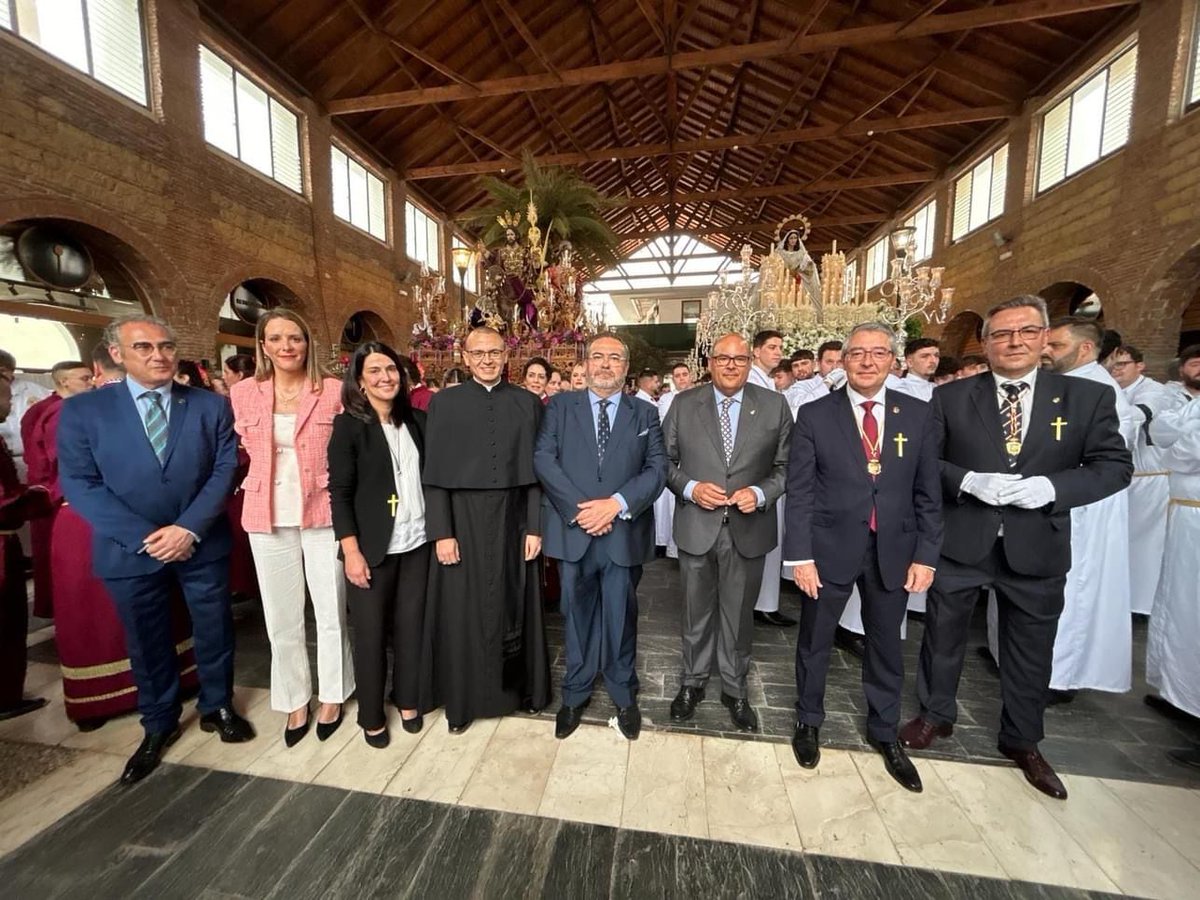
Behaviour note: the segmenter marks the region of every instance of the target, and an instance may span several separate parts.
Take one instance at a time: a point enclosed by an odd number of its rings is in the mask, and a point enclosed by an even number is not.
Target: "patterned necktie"
[[[878,430],[878,423],[874,416],[872,411],[877,402],[873,401],[865,401],[860,404],[864,412],[862,426],[864,451],[869,463],[873,460],[878,462],[880,455],[880,446]],[[872,533],[877,531],[876,509],[873,505],[869,521],[869,529]],[[871,477],[874,481],[877,476],[872,473]]]
[[[1006,395],[1000,410],[1005,440],[1005,445],[1009,467],[1015,467],[1022,446],[1022,424],[1023,414],[1021,402],[1022,393],[1030,386],[1024,382],[1004,382],[1001,386]]]
[[[602,464],[611,430],[610,419],[607,411],[611,401],[603,398],[599,403],[599,411],[597,433],[598,457],[598,463]]]
[[[734,402],[734,398],[724,398],[720,404],[721,409],[719,418],[725,462],[728,467],[732,455],[734,439],[729,410]]]
[[[146,432],[155,453],[161,463],[164,457],[168,438],[168,422],[162,404],[162,397],[155,391],[146,391],[140,396],[149,401],[143,418]]]

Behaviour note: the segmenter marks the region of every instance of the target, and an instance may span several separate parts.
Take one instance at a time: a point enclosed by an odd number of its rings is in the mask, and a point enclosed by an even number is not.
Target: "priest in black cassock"
[[[550,680],[537,565],[541,544],[540,511],[541,491],[533,469],[533,448],[544,406],[535,395],[500,379],[508,358],[504,339],[491,328],[476,328],[466,338],[464,354],[473,378],[455,389],[436,393],[428,409],[424,474],[427,537],[435,543],[435,561],[430,579],[421,693],[423,709],[443,705],[450,732],[461,733],[475,719],[501,716],[520,709],[535,713],[549,702]]]

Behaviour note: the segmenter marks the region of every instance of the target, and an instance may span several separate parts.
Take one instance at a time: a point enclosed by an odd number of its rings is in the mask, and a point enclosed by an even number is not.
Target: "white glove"
[[[847,382],[847,375],[844,369],[839,367],[832,370],[825,376],[824,381],[830,390],[838,389]]]
[[[1047,506],[1055,500],[1056,492],[1052,482],[1045,476],[1032,476],[1003,486],[1000,491],[1000,499],[1002,504],[1015,506],[1025,509],[1037,509]]]
[[[1021,480],[1021,475],[1014,473],[986,473],[968,472],[964,477],[960,486],[960,491],[974,496],[986,504],[994,506],[1005,505],[1005,501],[1001,499],[1001,489]]]

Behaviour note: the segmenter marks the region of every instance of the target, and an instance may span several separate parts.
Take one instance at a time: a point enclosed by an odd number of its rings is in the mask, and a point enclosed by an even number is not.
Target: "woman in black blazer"
[[[335,418],[328,450],[329,487],[334,530],[344,562],[358,699],[358,722],[370,747],[383,748],[389,743],[384,707],[387,676],[387,645],[390,632],[394,655],[391,698],[400,711],[405,732],[418,733],[424,724],[418,705],[419,658],[423,625],[430,550],[426,539],[422,485],[424,413],[410,407],[404,369],[394,349],[378,342],[368,342],[356,349],[345,374],[342,392],[343,412]]]

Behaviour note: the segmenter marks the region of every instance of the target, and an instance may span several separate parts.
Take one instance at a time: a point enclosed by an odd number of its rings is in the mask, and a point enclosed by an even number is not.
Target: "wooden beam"
[[[923,183],[936,179],[939,174],[936,170],[922,170],[884,175],[847,178],[832,178],[797,184],[787,184],[696,193],[622,198],[610,198],[611,206],[628,208],[731,200],[808,194],[829,191],[855,190]]]
[[[654,76],[664,76],[670,71],[716,66],[730,66],[794,55],[806,55],[846,47],[860,47],[935,35],[1064,16],[1138,4],[1141,0],[1023,0],[1009,4],[927,16],[919,20],[852,27],[804,36],[798,39],[785,38],[556,71],[545,75],[519,76],[485,80],[473,85],[425,86],[412,90],[330,100],[329,111],[332,115],[344,115],[374,110],[454,102]]]
[[[673,231],[668,229],[650,229],[616,234],[619,240],[646,239],[674,233],[681,236],[701,236],[718,234],[723,235],[733,232],[762,233],[772,233],[780,223],[776,221],[761,221],[749,223],[740,223],[723,227],[707,226],[700,228],[681,227]],[[878,214],[818,217],[811,221],[812,229],[858,225],[877,225],[888,220],[889,216]]]
[[[933,128],[1012,118],[1020,113],[1020,105],[1006,104],[976,108],[965,108],[933,113],[923,113],[898,117],[851,121],[843,125],[811,126],[757,134],[744,134],[673,143],[666,142],[602,148],[582,152],[544,155],[536,157],[539,164],[563,166],[751,147],[833,140],[883,133]],[[499,172],[520,166],[520,158],[511,157],[470,163],[415,167],[405,172],[405,179],[412,180],[467,176]]]

